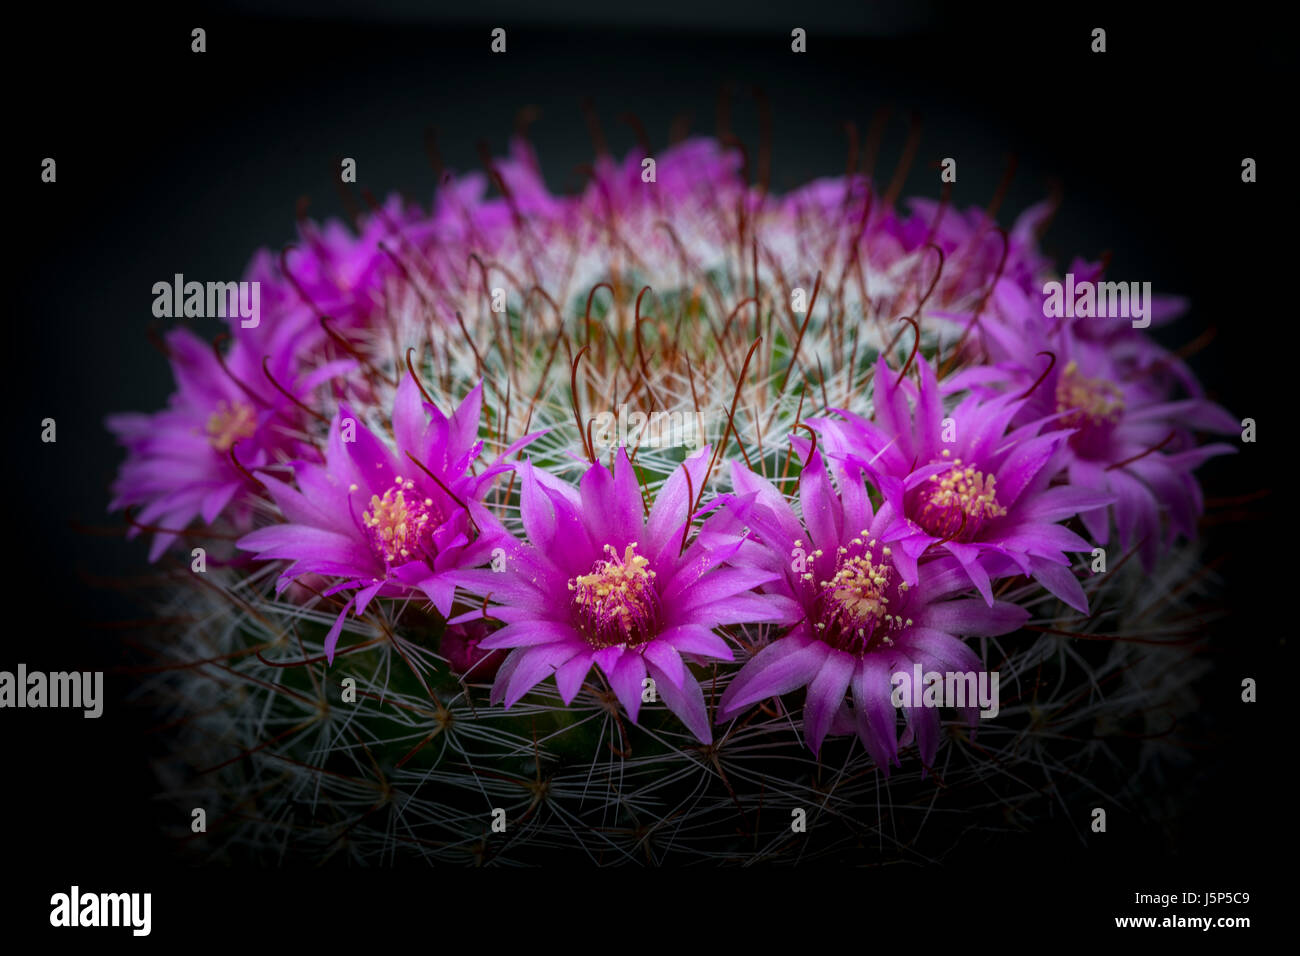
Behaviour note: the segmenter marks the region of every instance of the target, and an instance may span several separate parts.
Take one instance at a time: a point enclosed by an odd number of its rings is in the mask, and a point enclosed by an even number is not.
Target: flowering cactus
[[[519,138],[488,173],[449,176],[429,214],[392,199],[357,225],[303,223],[299,242],[279,256],[260,252],[245,277],[262,285],[260,322],[234,322],[212,349],[181,329],[168,338],[178,392],[167,411],[109,419],[128,453],[113,497],[170,581],[163,613],[190,622],[158,646],[176,664],[154,680],[159,701],[187,718],[174,743],[184,762],[211,764],[197,791],[228,811],[218,854],[261,859],[287,850],[317,860],[343,849],[359,861],[536,859],[575,848],[593,860],[756,859],[885,849],[897,809],[963,782],[988,788],[994,808],[1014,780],[1034,794],[1033,766],[1083,779],[1080,753],[1059,753],[1062,726],[1123,724],[1176,697],[1166,649],[1128,643],[1117,637],[1151,597],[1105,555],[1112,531],[1176,597],[1145,622],[1156,634],[1186,600],[1201,494],[1193,470],[1229,445],[1200,443],[1198,433],[1234,427],[1181,363],[1126,317],[1059,319],[1044,304],[1053,266],[1036,244],[1050,208],[1033,207],[1007,232],[986,215],[922,201],[896,209],[861,175],[821,180],[779,197],[747,182],[743,153],[707,139],[688,140],[653,157],[599,158],[581,194],[551,195],[527,143]],[[997,674],[1014,693],[983,720],[975,701],[899,700],[899,673]],[[203,567],[172,560],[204,546]],[[990,806],[971,798],[962,813],[987,816]],[[1162,299],[1153,310],[1165,322],[1177,306]]]

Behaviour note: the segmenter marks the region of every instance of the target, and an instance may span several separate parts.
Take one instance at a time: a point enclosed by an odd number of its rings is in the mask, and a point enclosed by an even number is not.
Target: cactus
[[[480,176],[450,178],[430,213],[391,199],[352,230],[304,223],[297,246],[255,257],[245,278],[260,288],[261,313],[209,347],[181,328],[166,339],[179,390],[166,412],[110,418],[128,453],[113,499],[135,533],[152,532],[160,623],[140,691],[168,727],[160,773],[170,801],[207,808],[207,834],[176,833],[200,860],[482,864],[922,861],[1059,813],[1082,835],[1098,792],[1119,805],[1137,801],[1132,781],[1176,758],[1162,732],[1196,707],[1190,688],[1201,669],[1187,622],[1208,613],[1194,530],[1202,500],[1191,470],[1229,446],[1199,443],[1195,432],[1234,430],[1227,412],[1203,399],[1192,375],[1126,315],[1061,317],[1045,306],[1053,268],[1036,244],[1051,208],[1032,207],[1006,232],[986,215],[917,203],[905,214],[858,176],[818,181],[782,197],[746,183],[740,151],[693,139],[644,164],[601,159],[585,193],[551,196],[527,143],[519,138],[492,170],[503,196],[486,199]],[[898,705],[894,675],[913,667],[997,675],[1001,698],[984,719],[965,708]],[[1070,281],[1098,282],[1100,267],[1074,265]],[[1171,302],[1147,297],[1147,312],[1167,319]]]

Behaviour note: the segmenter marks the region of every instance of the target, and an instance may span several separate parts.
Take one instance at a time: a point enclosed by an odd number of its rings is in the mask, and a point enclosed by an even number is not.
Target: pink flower
[[[809,748],[818,753],[827,734],[855,733],[886,775],[900,748],[916,738],[923,762],[931,764],[938,746],[939,718],[935,708],[904,706],[907,730],[900,742],[897,735],[897,716],[891,700],[891,676],[920,662],[923,670],[970,672],[981,670],[979,659],[962,641],[961,637],[1001,635],[1018,629],[1030,616],[1024,609],[1002,602],[960,596],[970,585],[964,568],[949,556],[922,561],[915,585],[905,579],[895,551],[882,539],[893,518],[873,511],[865,486],[841,468],[836,473],[840,494],[832,484],[818,452],[810,454],[800,475],[801,523],[786,498],[770,482],[736,463],[732,471],[735,491],[725,508],[758,535],[742,557],[775,575],[761,590],[780,599],[792,627],[749,660],[725,689],[716,718],[723,722],[762,700],[807,687],[802,729]]]
[[[288,520],[245,535],[237,545],[266,559],[289,559],[280,581],[281,589],[299,575],[313,573],[340,580],[325,593],[354,590],[328,634],[324,647],[331,662],[342,625],[350,609],[360,616],[374,597],[410,596],[412,589],[422,592],[444,617],[450,613],[455,588],[445,572],[486,562],[501,532],[498,524],[480,502],[494,476],[507,468],[500,460],[477,477],[468,470],[480,453],[481,383],[470,392],[450,417],[423,400],[413,377],[405,376],[398,387],[392,419],[396,448],[391,448],[359,421],[349,406],[341,405],[330,429],[326,463],[295,462],[297,489],[265,472],[258,475]],[[505,452],[503,458],[537,436],[526,436]]]
[[[1193,471],[1208,458],[1236,451],[1227,443],[1198,444],[1195,431],[1234,433],[1240,426],[1225,409],[1207,400],[1188,367],[1122,318],[1055,319],[1044,316],[1040,293],[1030,294],[1008,283],[1000,283],[987,321],[981,323],[981,341],[992,362],[963,371],[944,384],[952,389],[968,388],[980,396],[1025,395],[1016,424],[1047,418],[1072,432],[1061,451],[1070,486],[1112,496],[1114,505],[1081,510],[1080,519],[1097,545],[1110,541],[1112,518],[1122,547],[1137,546],[1144,566],[1150,569],[1163,549],[1170,547],[1178,536],[1193,538],[1204,501]],[[1152,311],[1163,315],[1177,306],[1167,301]]]
[[[900,570],[911,584],[917,581],[917,562],[930,549],[953,556],[988,603],[992,604],[992,579],[1019,573],[1033,578],[1076,610],[1087,613],[1087,599],[1070,569],[1066,552],[1090,551],[1093,545],[1058,523],[1082,510],[1104,508],[1114,497],[1083,488],[1051,485],[1061,468],[1060,449],[1071,433],[1065,430],[1041,433],[1041,420],[1010,428],[1024,402],[1005,394],[984,400],[972,394],[946,412],[934,371],[922,356],[917,359],[921,384],[900,380],[881,356],[875,369],[874,422],[843,411],[842,420],[824,419],[809,422],[826,437],[828,454],[844,459],[855,479],[862,471],[884,495],[882,540],[894,545]]]
[[[155,533],[148,558],[155,562],[196,517],[210,525],[235,501],[234,522],[246,526],[252,514],[243,498],[257,489],[247,471],[267,466],[283,456],[312,454],[312,448],[294,437],[303,426],[306,413],[268,381],[260,357],[237,341],[219,360],[213,348],[187,329],[179,328],[165,338],[178,388],[165,410],[151,414],[126,413],[109,416],[106,422],[129,452],[116,481],[110,510],[143,505],[135,521],[167,529]],[[300,376],[291,352],[281,351],[268,360],[267,369],[296,399],[308,395],[316,385],[352,366],[351,361],[330,363]],[[128,536],[135,536],[141,529],[133,525]]]
[[[733,561],[744,540],[736,535],[715,539],[704,529],[683,548],[684,529],[692,510],[687,488],[700,492],[711,448],[706,447],[687,460],[665,483],[646,518],[638,479],[625,451],[621,450],[612,471],[598,463],[589,467],[576,490],[526,463],[516,467],[522,479],[521,510],[528,543],[516,541],[508,548],[505,573],[482,570],[459,571],[449,577],[472,593],[492,597],[491,615],[506,625],[479,643],[482,649],[513,648],[497,676],[491,699],[509,707],[551,674],[566,705],[575,698],[593,664],[600,668],[632,722],[638,721],[646,678],[654,679],[658,696],[702,742],[710,742],[711,734],[701,687],[686,664],[695,659],[732,659],[732,649],[712,628],[716,626],[777,619],[782,613],[772,602],[750,591],[774,575]],[[482,612],[474,610],[452,622],[474,619]]]

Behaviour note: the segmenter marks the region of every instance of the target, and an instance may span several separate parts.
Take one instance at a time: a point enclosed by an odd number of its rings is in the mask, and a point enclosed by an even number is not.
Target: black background
[[[431,125],[448,168],[477,169],[480,140],[500,156],[522,106],[541,109],[530,134],[553,192],[581,185],[575,167],[593,155],[580,102],[590,96],[617,156],[636,143],[618,114],[635,112],[660,148],[675,117],[690,113],[692,133],[714,133],[719,87],[732,83],[732,129],[754,145],[759,114],[749,89],[760,86],[773,108],[773,188],[844,172],[846,119],[864,132],[878,109],[893,106],[876,175],[891,175],[914,111],[924,134],[904,195],[938,196],[937,158],[959,159],[958,205],[986,205],[1012,152],[1020,166],[1000,216],[1004,224],[1059,180],[1066,199],[1045,241],[1062,269],[1071,257],[1113,252],[1110,274],[1189,296],[1194,310],[1165,338],[1177,346],[1215,325],[1218,337],[1191,364],[1230,412],[1260,422],[1260,442],[1201,470],[1208,496],[1230,497],[1272,488],[1287,467],[1293,276],[1282,258],[1292,245],[1281,132],[1289,123],[1281,27],[1259,9],[1192,19],[1186,7],[1160,11],[994,12],[932,4],[652,4],[614,7],[569,0],[546,9],[518,2],[477,2],[454,11],[405,2],[380,10],[359,4],[249,3],[224,10],[83,12],[49,6],[10,22],[7,128],[14,286],[5,353],[10,433],[6,456],[8,618],[0,669],[108,669],[118,662],[123,629],[104,626],[140,613],[121,593],[95,583],[145,570],[146,545],[77,528],[120,524],[106,513],[109,485],[122,456],[102,424],[107,412],[161,408],[172,386],[164,359],[146,343],[153,283],[177,273],[237,279],[255,249],[291,240],[300,196],[317,220],[343,212],[335,181],[340,155],[358,159],[359,181],[381,196],[398,189],[428,205],[436,186],[422,138]],[[1251,889],[1260,915],[1291,817],[1282,654],[1290,626],[1290,514],[1271,517],[1272,496],[1252,504],[1254,518],[1209,530],[1209,553],[1224,554],[1230,619],[1214,639],[1216,667],[1201,689],[1218,732],[1166,835],[1126,831],[1114,816],[1104,842],[1048,833],[1008,845],[1005,859],[955,860],[903,891],[896,873],[860,872],[811,903],[825,921],[835,890],[886,901],[896,912],[922,914],[935,894],[1008,930],[1047,918],[1067,932],[1110,924],[1135,892]],[[49,895],[71,886],[153,890],[155,938],[189,926],[236,935],[243,922],[269,918],[251,901],[266,893],[305,893],[303,907],[359,894],[403,912],[433,886],[446,906],[449,878],[175,872],[176,851],[158,836],[158,819],[187,811],[160,801],[149,765],[148,720],[123,704],[131,679],[109,674],[107,712],[96,722],[62,711],[0,713],[4,761],[0,843],[10,873],[30,873],[3,897],[7,928],[48,926]],[[575,873],[575,902],[630,908],[643,893],[662,917],[675,899],[659,876],[620,875],[617,893]],[[829,880],[804,872],[758,877],[701,872],[701,893],[796,893]],[[523,893],[530,884],[472,881],[460,892]],[[1239,704],[1241,677],[1261,679],[1261,703]],[[809,29],[807,55],[790,53],[791,27]],[[490,54],[488,31],[508,29],[508,54]],[[1108,29],[1108,53],[1089,52],[1092,27]],[[1258,159],[1259,183],[1240,182],[1242,157]],[[58,184],[40,183],[40,160],[57,158]],[[42,418],[58,420],[58,444],[39,442]],[[208,53],[190,53],[192,27],[207,29]],[[337,926],[313,909],[298,929]],[[354,929],[374,914],[362,905],[346,912]],[[708,913],[707,895],[693,894],[690,911]],[[724,936],[730,918],[712,913],[709,924]]]

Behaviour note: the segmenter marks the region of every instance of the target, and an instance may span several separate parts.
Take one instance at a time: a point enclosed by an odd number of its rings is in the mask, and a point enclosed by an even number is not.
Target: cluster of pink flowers
[[[1203,499],[1193,469],[1231,445],[1198,443],[1198,432],[1234,432],[1235,420],[1206,397],[1185,365],[1126,319],[1048,318],[1041,284],[1052,273],[1035,237],[1049,210],[1035,206],[1005,233],[985,215],[917,201],[904,213],[880,202],[862,177],[819,180],[779,198],[746,183],[741,154],[701,138],[662,152],[650,182],[640,155],[597,161],[581,194],[553,196],[522,139],[486,173],[449,177],[429,214],[394,199],[365,218],[359,230],[303,223],[299,242],[280,256],[259,253],[244,278],[261,283],[262,321],[253,329],[232,320],[226,339],[211,346],[183,328],[165,338],[177,386],[167,410],[108,419],[127,451],[110,507],[130,509],[131,533],[152,530],[151,561],[188,536],[222,527],[237,537],[233,566],[281,562],[280,592],[299,579],[312,582],[308,599],[343,597],[323,649],[333,663],[348,616],[363,617],[375,601],[420,602],[442,617],[459,643],[445,655],[461,668],[504,648],[491,697],[508,708],[549,677],[567,706],[597,671],[635,724],[648,686],[701,742],[754,705],[804,689],[803,736],[813,752],[832,734],[855,734],[885,772],[912,741],[929,766],[941,736],[935,708],[903,706],[901,735],[890,679],[899,670],[979,671],[984,665],[967,639],[1013,633],[1031,618],[1027,608],[998,599],[1000,583],[1032,580],[1074,612],[1089,614],[1079,555],[1117,540],[1149,566],[1180,537],[1194,537]],[[465,322],[463,299],[485,294],[474,259],[548,292],[562,310],[576,291],[610,280],[608,258],[632,247],[655,289],[701,283],[714,263],[744,261],[783,299],[786,278],[821,271],[839,283],[817,310],[857,308],[861,326],[906,297],[933,340],[914,354],[879,341],[873,371],[841,409],[827,404],[781,439],[797,458],[797,496],[722,440],[694,452],[649,486],[627,448],[596,461],[578,434],[568,453],[586,469],[575,483],[528,457],[541,432],[519,419],[508,436],[488,427],[483,381],[456,394],[434,394],[404,349],[392,350],[394,302],[418,295],[435,323]],[[724,691],[710,703],[697,676],[702,665],[728,673]],[[912,279],[945,263],[928,292]],[[1172,319],[1179,303],[1158,300],[1156,318]],[[1099,278],[1099,267],[1074,263],[1075,275]]]

